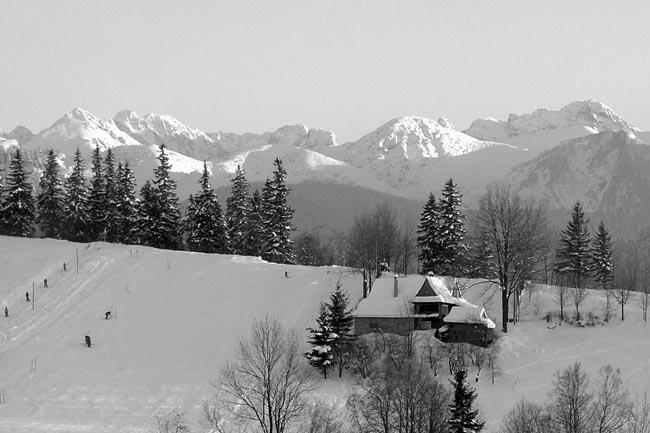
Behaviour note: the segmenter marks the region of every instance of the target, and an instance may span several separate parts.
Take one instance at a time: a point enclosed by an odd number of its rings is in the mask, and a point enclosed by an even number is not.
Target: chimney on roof
[[[397,297],[398,295],[398,274],[395,274],[394,277],[394,297]]]

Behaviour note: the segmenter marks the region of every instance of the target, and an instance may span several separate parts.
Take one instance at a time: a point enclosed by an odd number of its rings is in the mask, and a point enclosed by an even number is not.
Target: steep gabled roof
[[[413,302],[425,302],[444,303],[461,306],[475,306],[464,299],[453,297],[449,288],[453,282],[453,278],[434,276],[423,277],[419,275],[412,275],[398,278],[398,293],[396,298],[394,294],[394,273],[385,273],[375,281],[368,297],[360,302],[353,315],[360,317],[404,317],[414,314]],[[422,293],[427,296],[417,296]]]

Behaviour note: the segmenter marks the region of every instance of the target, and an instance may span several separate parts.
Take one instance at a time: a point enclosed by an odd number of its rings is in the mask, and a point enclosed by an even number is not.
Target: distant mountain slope
[[[504,179],[524,195],[534,197],[553,209],[570,209],[576,201],[582,201],[585,211],[596,213],[608,219],[611,225],[647,225],[650,212],[650,147],[629,132],[616,131],[600,133],[567,141],[529,161],[514,168]]]

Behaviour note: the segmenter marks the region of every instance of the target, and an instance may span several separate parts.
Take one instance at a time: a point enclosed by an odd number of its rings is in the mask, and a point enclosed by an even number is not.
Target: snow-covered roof
[[[424,302],[437,302],[460,306],[476,307],[464,299],[453,297],[450,289],[454,283],[453,278],[437,276],[429,276],[413,275],[398,277],[398,292],[395,298],[394,293],[394,273],[384,273],[380,278],[376,279],[368,296],[360,302],[353,315],[360,317],[401,317],[413,315],[413,303]],[[432,296],[416,296],[426,283],[432,290]]]
[[[492,320],[488,318],[484,308],[482,308],[475,306],[470,307],[464,306],[456,306],[450,310],[449,314],[442,319],[446,323],[477,323],[482,324],[491,329],[495,328],[495,324]]]

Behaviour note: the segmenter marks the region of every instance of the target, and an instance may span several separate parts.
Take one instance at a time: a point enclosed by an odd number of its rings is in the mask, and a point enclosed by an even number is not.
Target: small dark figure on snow
[[[551,323],[551,317],[550,313],[547,313],[546,318],[547,323]]]
[[[9,317],[8,307],[5,307],[4,311],[5,317]]]
[[[86,335],[85,338],[85,343],[89,349],[91,346],[91,337],[88,335]]]
[[[29,292],[27,292],[29,291],[25,292],[26,302],[29,302],[30,300],[29,296]]]
[[[286,272],[284,273],[286,278],[290,277],[289,276],[288,271],[284,271]]]
[[[64,273],[66,270],[66,264],[64,261],[63,266]]]
[[[111,315],[111,311],[106,311],[105,314],[105,319],[110,319]]]
[[[49,287],[48,286],[47,278],[45,278],[43,283],[43,287],[45,288]]]

